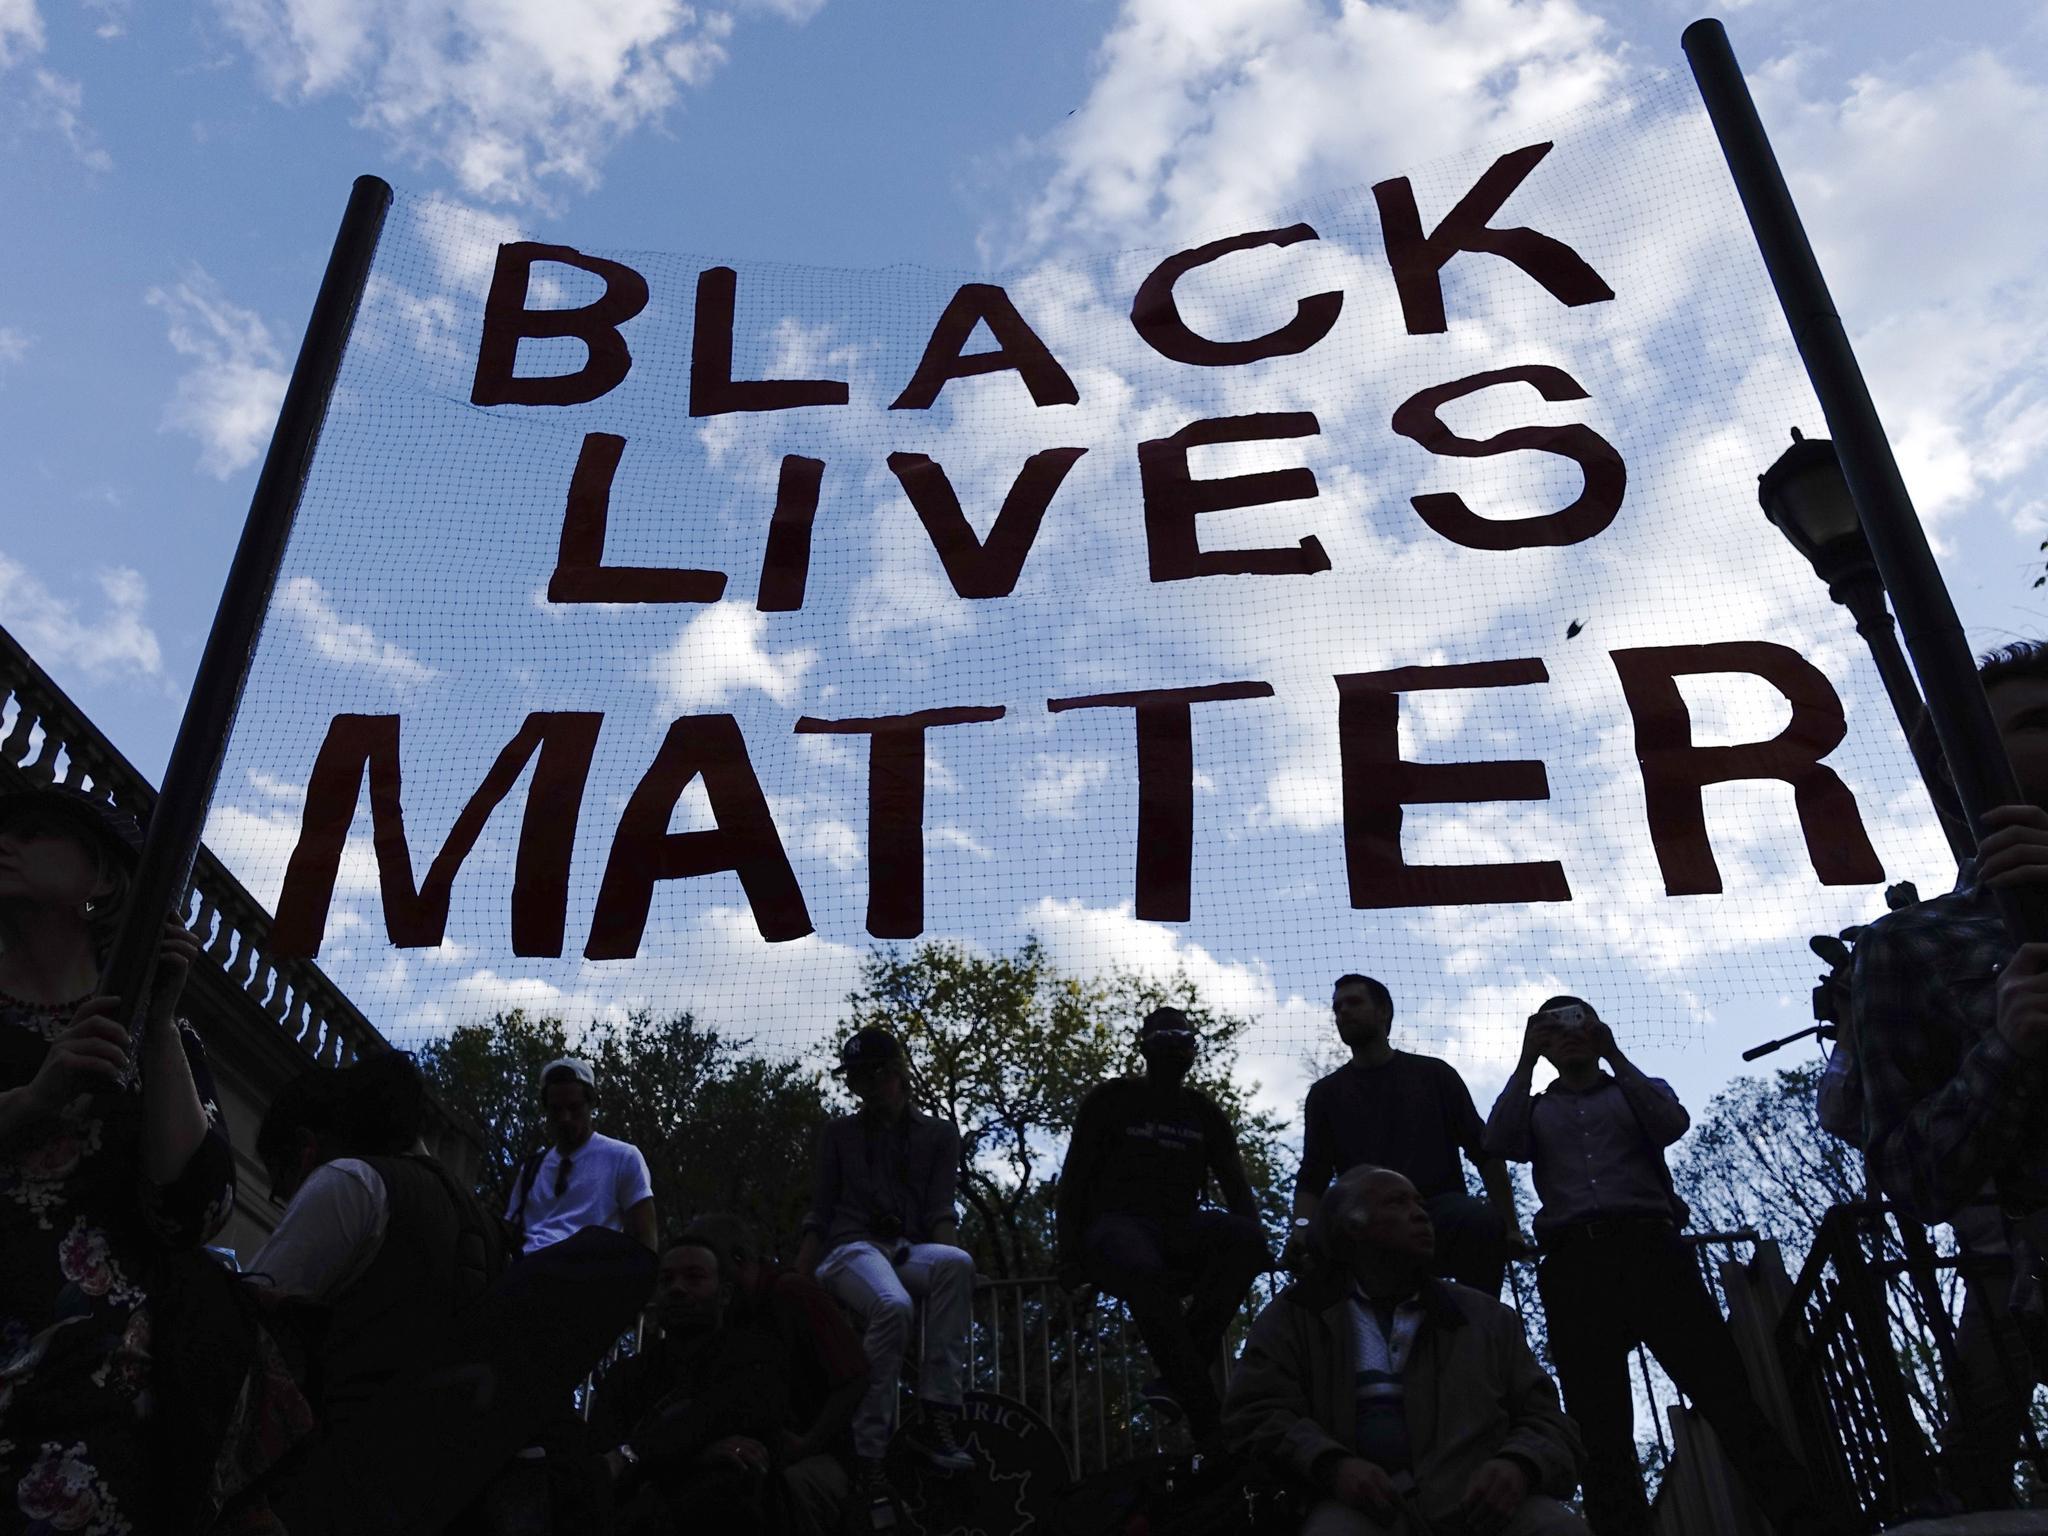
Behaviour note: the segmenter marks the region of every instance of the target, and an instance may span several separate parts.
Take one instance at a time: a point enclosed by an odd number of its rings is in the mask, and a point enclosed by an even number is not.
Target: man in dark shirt
[[[1389,1041],[1394,1007],[1388,988],[1373,978],[1349,973],[1336,981],[1332,1016],[1353,1060],[1311,1085],[1305,1105],[1303,1150],[1294,1199],[1295,1228],[1303,1230],[1333,1179],[1361,1165],[1389,1168],[1408,1178],[1421,1193],[1436,1229],[1438,1274],[1498,1297],[1509,1258],[1526,1250],[1517,1226],[1512,1185],[1503,1162],[1483,1149],[1484,1127],[1458,1070],[1440,1059],[1394,1049]],[[1488,1195],[1484,1202],[1468,1195],[1459,1154],[1461,1149],[1476,1168]]]
[[[1805,1471],[1773,1430],[1747,1381],[1734,1338],[1678,1229],[1688,1217],[1673,1188],[1663,1154],[1689,1127],[1689,1116],[1667,1083],[1646,1076],[1622,1054],[1609,1028],[1582,999],[1556,996],[1528,1021],[1521,1060],[1493,1109],[1485,1132],[1488,1150],[1513,1161],[1530,1163],[1542,1205],[1533,1223],[1543,1255],[1538,1277],[1551,1351],[1566,1409],[1579,1424],[1586,1444],[1585,1512],[1599,1536],[1647,1536],[1650,1518],[1635,1446],[1628,1356],[1644,1343],[1714,1429],[1734,1466],[1781,1536],[1827,1531]],[[1530,1093],[1538,1056],[1554,1064],[1558,1078],[1543,1094]]]
[[[728,1318],[731,1327],[765,1333],[786,1353],[789,1417],[771,1445],[791,1536],[830,1536],[837,1531],[850,1486],[846,1461],[852,1452],[850,1426],[867,1384],[867,1365],[859,1339],[835,1300],[815,1281],[781,1269],[763,1255],[753,1227],[737,1217],[720,1213],[696,1217],[684,1237],[706,1239],[726,1255],[734,1283]]]
[[[1235,1131],[1213,1100],[1183,1082],[1195,1061],[1196,1033],[1183,1010],[1162,1006],[1146,1016],[1138,1036],[1146,1073],[1100,1084],[1080,1105],[1057,1190],[1056,1227],[1061,1278],[1071,1285],[1086,1280],[1124,1301],[1164,1379],[1147,1394],[1179,1406],[1200,1443],[1214,1443],[1220,1427],[1220,1400],[1211,1375],[1227,1328],[1269,1257],[1256,1200],[1241,1162]],[[1229,1210],[1205,1209],[1201,1202],[1213,1172]],[[1192,1297],[1184,1314],[1180,1297]]]
[[[675,1536],[704,1529],[745,1536],[768,1530],[764,1495],[775,1455],[769,1446],[787,1415],[785,1362],[778,1344],[756,1332],[728,1328],[724,1314],[732,1287],[717,1251],[702,1239],[683,1239],[662,1254],[657,1293],[660,1338],[606,1370],[595,1390],[590,1423],[598,1444],[613,1445],[604,1458],[615,1485],[620,1536]]]

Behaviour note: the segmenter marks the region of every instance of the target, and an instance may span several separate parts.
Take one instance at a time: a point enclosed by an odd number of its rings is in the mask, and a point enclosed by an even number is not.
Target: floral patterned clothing
[[[147,1490],[150,1336],[146,1289],[154,1260],[164,1249],[196,1247],[221,1230],[233,1205],[232,1151],[201,1041],[181,1019],[181,1041],[210,1126],[206,1137],[172,1185],[152,1186],[141,1173],[142,1090],[134,1068],[118,1085],[82,1094],[64,1108],[54,1135],[0,1149],[0,1534],[19,1536],[144,1536],[156,1530]],[[27,1085],[71,1012],[0,1002],[0,1091]]]

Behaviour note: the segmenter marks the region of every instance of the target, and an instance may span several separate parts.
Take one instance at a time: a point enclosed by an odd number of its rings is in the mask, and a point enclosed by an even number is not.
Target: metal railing
[[[1959,1378],[1956,1321],[1971,1260],[1962,1253],[1941,1253],[1920,1223],[1900,1218],[1888,1202],[1875,1200],[1836,1205],[1824,1215],[1779,1330],[1778,1346],[1799,1430],[1817,1479],[1838,1503],[1872,1524],[1956,1511],[1960,1504],[1948,1487],[1938,1443],[1955,1416]],[[2032,1426],[2023,1424],[2020,1454],[2042,1476],[2048,1469]]]
[[[238,1010],[296,1043],[314,1063],[335,1067],[389,1049],[389,1044],[332,980],[311,960],[276,958],[269,950],[271,920],[263,905],[202,845],[178,912],[237,996],[250,1006]],[[155,790],[4,628],[0,628],[0,789],[62,784],[95,795],[139,818],[145,818],[156,800]],[[474,1136],[436,1105],[438,1121],[429,1138],[444,1143]],[[450,1147],[436,1145],[436,1153],[447,1158]]]

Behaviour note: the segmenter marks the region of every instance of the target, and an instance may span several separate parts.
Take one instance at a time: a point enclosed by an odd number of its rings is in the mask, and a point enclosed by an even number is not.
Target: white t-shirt
[[[312,1172],[290,1202],[269,1239],[247,1267],[248,1275],[267,1281],[279,1294],[330,1302],[366,1271],[380,1250],[389,1222],[389,1197],[382,1177],[365,1161],[343,1157],[323,1164]]]
[[[541,1162],[523,1213],[524,1251],[529,1253],[564,1239],[588,1225],[623,1231],[626,1211],[653,1195],[647,1163],[637,1146],[593,1132],[587,1141],[566,1156],[551,1146]],[[508,1198],[507,1218],[519,1217],[519,1191],[516,1183]]]

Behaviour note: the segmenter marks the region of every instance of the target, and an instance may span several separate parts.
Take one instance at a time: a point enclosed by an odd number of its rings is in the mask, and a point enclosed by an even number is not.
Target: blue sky
[[[332,8],[290,0],[228,0],[181,10],[59,0],[0,0],[0,190],[12,215],[0,256],[0,455],[12,493],[0,529],[0,616],[146,772],[159,771],[349,179],[363,170],[582,248],[647,248],[856,268],[909,260],[937,269],[1026,268],[1084,253],[1172,243],[1504,139],[1679,67],[1677,6],[1474,0],[1404,7],[1267,0],[1080,0],[885,6],[841,0],[692,8],[662,0],[593,5],[406,0]],[[1752,0],[1727,15],[1977,643],[2048,628],[2048,608],[2030,588],[2048,505],[2036,488],[2048,434],[2048,159],[2032,130],[2048,100],[2048,37],[2035,6],[1811,3]],[[1791,995],[1728,1016],[1665,1065],[1697,1098],[1732,1069],[1740,1046],[1798,1022]],[[1220,976],[1252,957],[1210,950]],[[1499,1057],[1492,1038],[1470,1043],[1475,1062]]]

